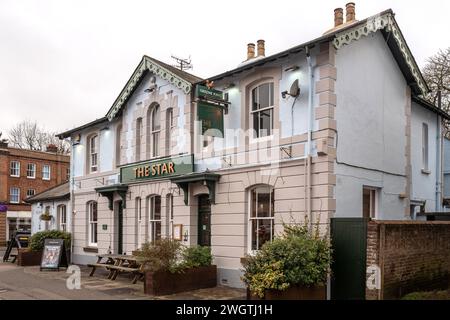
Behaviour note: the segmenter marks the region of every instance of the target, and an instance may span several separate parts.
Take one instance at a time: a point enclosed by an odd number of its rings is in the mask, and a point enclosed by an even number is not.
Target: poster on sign
[[[67,267],[67,261],[66,252],[63,239],[45,239],[44,247],[42,256],[40,269],[42,270],[44,269],[57,270],[61,267]]]

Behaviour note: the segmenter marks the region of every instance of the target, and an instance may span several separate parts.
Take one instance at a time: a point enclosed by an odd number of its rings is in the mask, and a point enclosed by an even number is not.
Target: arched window
[[[166,237],[168,238],[172,238],[173,226],[173,195],[171,194],[167,194],[166,199]]]
[[[270,83],[265,83],[258,86],[251,91],[251,103],[250,118],[252,122],[255,133],[255,138],[257,138],[271,135],[273,130],[274,104],[274,85],[271,81]]]
[[[93,201],[92,201],[88,203],[88,240],[89,246],[97,246],[97,229],[98,219],[97,206],[97,202]]]
[[[160,109],[159,104],[152,109],[151,116],[151,131],[152,153],[152,157],[156,157],[159,156],[159,146],[160,128],[161,130],[160,121]]]
[[[121,130],[122,132],[122,126],[121,124],[117,126],[116,133],[116,165],[120,165],[121,161],[122,153],[122,144],[121,146],[122,135]]]
[[[58,230],[63,231],[67,231],[67,210],[66,205],[59,205],[57,208],[57,216],[58,226]]]
[[[136,206],[136,210],[137,228],[137,248],[141,248],[142,245],[145,240],[145,220],[143,219],[142,210],[142,202],[140,197],[137,197],[135,202]]]
[[[90,136],[88,140],[88,170],[91,174],[98,171],[98,152],[99,148],[98,143],[98,135],[96,134],[91,136]]]
[[[149,237],[150,243],[161,239],[161,196],[154,195],[149,197],[147,202],[147,206],[149,221],[149,230],[150,232]]]
[[[135,153],[135,159],[136,161],[140,161],[141,159],[141,148],[142,138],[141,140],[143,130],[142,125],[142,118],[138,118],[136,121],[136,127],[135,134],[136,132],[136,137],[135,142],[136,140]]]
[[[248,247],[250,251],[254,251],[259,250],[264,243],[268,241],[272,241],[274,234],[274,189],[270,186],[266,185],[262,185],[250,189],[248,197],[249,201],[248,239],[249,243]]]
[[[173,113],[173,108],[169,108],[166,112],[166,128],[165,147],[165,153],[167,157],[171,154],[171,147],[172,131],[174,126]]]

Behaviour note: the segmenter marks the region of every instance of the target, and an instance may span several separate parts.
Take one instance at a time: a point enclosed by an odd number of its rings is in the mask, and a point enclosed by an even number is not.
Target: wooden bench
[[[133,280],[132,283],[135,284],[139,278],[143,275],[143,273],[141,269],[141,266],[137,267],[131,267],[115,265],[113,265],[108,267],[109,269],[114,270],[112,273],[111,280],[115,280],[120,272],[128,272],[134,274]]]
[[[96,270],[96,268],[103,267],[107,269],[107,270],[114,265],[109,263],[94,263],[92,264],[88,264],[87,266],[92,268],[91,272],[90,272],[89,276],[93,276]]]
[[[133,280],[133,284],[135,284],[139,278],[143,278],[143,265],[137,262],[135,257],[131,256],[119,255],[107,254],[97,255],[98,258],[96,263],[88,264],[87,266],[92,268],[89,276],[93,276],[97,268],[102,267],[109,271],[108,279],[115,280],[120,272],[128,272],[134,274]],[[101,261],[106,258],[106,263]]]

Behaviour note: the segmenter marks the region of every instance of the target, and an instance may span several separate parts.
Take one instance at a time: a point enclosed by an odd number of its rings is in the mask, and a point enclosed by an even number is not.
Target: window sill
[[[37,179],[34,177],[28,177],[27,175],[27,179]]]
[[[89,246],[88,247],[84,247],[83,250],[84,252],[97,253],[98,253],[98,249],[97,247]]]
[[[422,169],[421,172],[423,174],[427,174],[427,175],[431,174],[431,171],[427,169]]]

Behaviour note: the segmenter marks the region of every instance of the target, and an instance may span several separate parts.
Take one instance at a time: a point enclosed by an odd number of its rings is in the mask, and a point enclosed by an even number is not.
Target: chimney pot
[[[356,20],[355,9],[355,3],[351,2],[350,2],[346,4],[346,22],[351,22],[355,20]]]
[[[249,43],[247,46],[247,60],[253,59],[255,56],[255,44],[253,43]]]
[[[334,11],[334,26],[336,27],[343,24],[343,8],[336,8]]]
[[[265,56],[265,41],[263,40],[259,40],[258,39],[257,44],[258,57],[261,56]]]
[[[58,152],[58,148],[57,146],[53,144],[49,144],[48,146],[47,144],[46,151],[49,152],[56,153]]]

